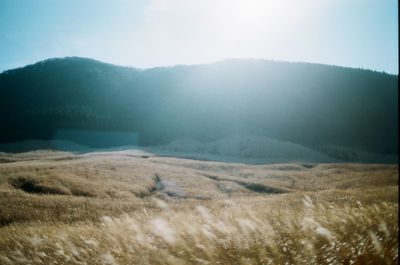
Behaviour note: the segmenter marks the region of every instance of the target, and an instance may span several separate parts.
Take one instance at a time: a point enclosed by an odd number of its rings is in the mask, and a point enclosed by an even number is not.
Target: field
[[[78,155],[66,152],[40,151],[17,154],[0,154],[0,264],[398,264],[398,166],[373,164],[306,164],[296,163],[286,164],[252,165],[204,161],[157,156],[144,152],[132,151],[96,152]]]

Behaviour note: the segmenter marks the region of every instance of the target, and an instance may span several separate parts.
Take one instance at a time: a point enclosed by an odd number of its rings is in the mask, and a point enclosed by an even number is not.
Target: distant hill
[[[138,135],[139,144],[145,146],[163,145],[179,139],[191,139],[201,142],[209,142],[235,135],[256,135],[278,139],[314,148],[325,146],[341,146],[373,153],[398,154],[398,76],[373,71],[315,64],[279,62],[263,60],[228,60],[213,64],[139,69],[116,66],[85,58],[70,57],[46,60],[29,66],[0,73],[0,120],[1,124],[0,143],[14,142],[34,139],[45,140],[54,139],[58,132],[65,129],[102,131],[131,132]]]
[[[175,141],[163,146],[159,146],[160,150],[154,150],[156,154],[164,155],[162,151],[167,151],[174,152],[172,156],[177,156],[186,154],[187,157],[198,158],[204,158],[204,160],[212,160],[228,162],[228,161],[252,163],[258,164],[271,163],[289,163],[293,162],[312,163],[318,163],[341,162],[341,160],[336,160],[319,152],[310,149],[303,146],[287,142],[260,136],[232,136],[204,144],[199,142],[185,139]]]

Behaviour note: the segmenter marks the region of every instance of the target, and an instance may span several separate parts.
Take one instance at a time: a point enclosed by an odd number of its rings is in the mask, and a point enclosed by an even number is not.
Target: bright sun
[[[266,0],[234,0],[232,1],[225,1],[225,6],[223,16],[220,21],[228,33],[244,38],[262,32],[268,32],[272,34],[281,32],[286,30],[295,24],[300,19],[306,19],[308,12],[310,9],[309,1],[305,0],[298,0],[302,3],[301,5],[285,0],[278,1]]]

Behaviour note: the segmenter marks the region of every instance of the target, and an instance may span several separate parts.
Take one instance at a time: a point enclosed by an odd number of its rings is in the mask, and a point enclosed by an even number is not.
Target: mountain
[[[5,143],[35,139],[50,140],[59,137],[60,132],[71,131],[100,132],[98,131],[135,133],[139,145],[148,146],[162,145],[181,139],[190,139],[204,143],[236,135],[256,135],[294,143],[316,149],[323,146],[340,146],[372,153],[389,154],[398,154],[398,76],[366,70],[316,64],[280,62],[265,60],[228,60],[212,64],[141,69],[117,66],[85,58],[69,57],[46,60],[21,68],[0,73],[0,120],[2,127],[0,143]],[[113,145],[112,141],[103,142],[99,139],[99,147],[108,147]],[[76,143],[85,145],[87,140],[77,137]],[[68,138],[69,133],[60,133]]]

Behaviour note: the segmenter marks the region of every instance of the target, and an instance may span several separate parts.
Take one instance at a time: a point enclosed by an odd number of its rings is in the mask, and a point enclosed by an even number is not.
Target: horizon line
[[[315,62],[299,61],[281,60],[277,59],[241,57],[237,57],[227,58],[205,63],[188,63],[160,65],[153,66],[147,67],[138,67],[131,65],[127,65],[108,62],[98,59],[94,58],[71,55],[55,57],[50,57],[45,59],[12,68],[7,69],[0,71],[0,74],[3,74],[7,72],[25,68],[31,66],[48,61],[54,60],[71,59],[73,58],[78,59],[89,60],[94,61],[105,64],[121,67],[131,68],[139,70],[148,70],[160,68],[168,68],[190,66],[196,66],[209,65],[221,63],[228,61],[266,61],[280,63],[308,64],[315,65],[333,67],[344,68],[349,69],[369,71],[389,75],[398,76],[400,73],[393,73],[380,70],[365,68],[361,66],[359,67],[339,65],[323,63]]]

